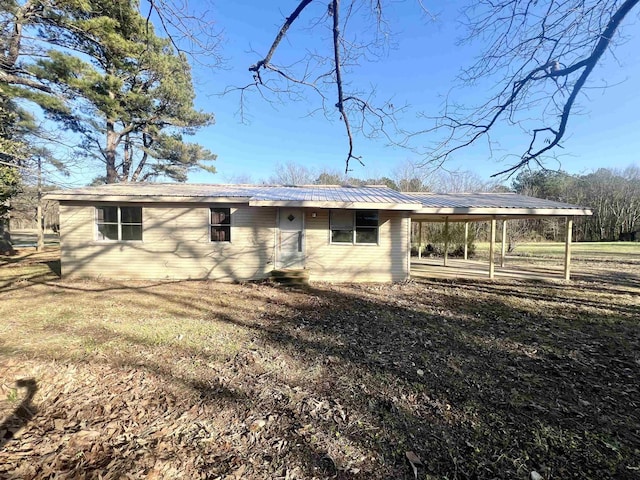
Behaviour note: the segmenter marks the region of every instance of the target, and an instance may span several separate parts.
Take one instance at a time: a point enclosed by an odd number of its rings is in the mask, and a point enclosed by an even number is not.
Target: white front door
[[[278,268],[300,269],[304,268],[304,239],[303,230],[304,226],[303,217],[303,210],[298,208],[280,208],[279,213],[279,223],[278,262]]]

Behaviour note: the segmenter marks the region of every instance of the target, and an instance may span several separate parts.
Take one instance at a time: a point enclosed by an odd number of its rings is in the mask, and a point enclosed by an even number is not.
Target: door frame
[[[288,267],[291,268],[297,268],[306,269],[306,215],[305,208],[301,207],[278,207],[276,218],[276,240],[275,244],[276,256],[275,255],[276,260],[275,265],[276,269],[284,268],[281,260],[282,256],[282,231],[280,228],[281,214],[283,209],[294,210],[298,210],[301,214],[302,220],[300,234],[301,236],[300,267]]]

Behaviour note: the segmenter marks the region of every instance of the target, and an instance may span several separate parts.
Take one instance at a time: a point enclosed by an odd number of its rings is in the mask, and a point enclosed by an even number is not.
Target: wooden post
[[[494,260],[495,242],[496,226],[496,221],[495,217],[491,219],[490,238],[490,246],[489,255],[490,259],[489,270],[489,278],[492,279],[494,278],[495,263]]]
[[[465,221],[464,226],[464,260],[468,260],[468,235],[469,223]]]
[[[565,280],[569,281],[570,279],[571,249],[573,221],[572,217],[566,217],[566,235],[565,246],[564,269],[564,276]]]
[[[407,229],[407,249],[406,262],[407,274],[406,278],[407,280],[411,278],[411,258],[412,236],[412,220],[410,214],[408,214]]]
[[[418,258],[421,259],[422,243],[422,229],[423,225],[422,221],[419,221],[418,223],[419,227],[418,238]]]
[[[448,216],[446,217],[445,218],[445,237],[444,258],[444,266],[447,267],[448,265],[448,260],[449,238],[449,220]]]
[[[506,250],[506,219],[502,219],[502,228],[501,249],[501,256],[500,267],[504,267],[505,262]]]

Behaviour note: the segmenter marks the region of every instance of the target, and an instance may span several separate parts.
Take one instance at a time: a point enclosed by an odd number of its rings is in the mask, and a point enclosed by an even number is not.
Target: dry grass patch
[[[640,374],[639,301],[640,271],[625,269],[627,282],[620,282],[615,268],[570,284],[547,282],[419,281],[398,285],[315,285],[305,290],[289,290],[265,284],[230,285],[196,281],[162,282],[70,281],[57,279],[54,259],[34,256],[0,266],[0,478],[415,478],[404,453],[411,450],[422,458],[418,478],[526,478],[534,469],[546,478],[636,478],[640,473],[640,422],[638,418]]]

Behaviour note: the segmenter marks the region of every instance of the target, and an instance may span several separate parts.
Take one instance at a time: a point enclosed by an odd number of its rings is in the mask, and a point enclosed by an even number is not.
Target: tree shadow
[[[114,338],[131,346],[125,352],[145,351],[143,356],[117,359],[106,356],[89,360],[141,370],[195,391],[209,414],[223,406],[235,409],[244,423],[261,415],[275,415],[278,420],[265,428],[273,438],[283,439],[289,447],[278,450],[267,439],[246,429],[237,435],[249,439],[259,462],[302,465],[307,478],[413,478],[404,458],[406,449],[420,454],[430,473],[443,478],[522,478],[527,469],[545,465],[560,479],[595,472],[612,472],[619,478],[633,478],[625,469],[635,461],[631,403],[639,381],[634,356],[638,350],[637,337],[628,337],[633,328],[633,308],[593,313],[596,299],[578,306],[584,318],[567,319],[558,315],[573,287],[557,285],[551,298],[533,294],[534,307],[509,303],[503,285],[442,281],[415,282],[399,285],[315,285],[295,290],[252,284],[234,286],[235,298],[252,301],[221,312],[216,303],[202,298],[207,291],[215,299],[213,283],[191,281],[147,284],[135,288],[125,283],[80,284],[53,282],[48,286],[67,292],[62,300],[89,301],[97,297],[79,297],[83,293],[111,291],[111,302],[131,292],[132,313],[149,307],[149,300],[171,304],[167,313],[203,319],[211,324],[228,323],[250,332],[255,344],[242,344],[238,355],[223,359],[212,357],[203,346],[153,345],[135,334],[127,335],[88,323],[51,324],[50,331],[107,343]],[[310,378],[291,379],[251,369],[252,352],[269,364],[268,351],[292,358],[301,370],[321,373]],[[348,439],[347,446],[376,457],[376,463],[360,472],[332,459],[336,435]],[[217,381],[206,368],[187,376],[159,354],[169,348],[177,361],[188,359],[221,369],[225,378],[239,378],[237,386]],[[244,452],[242,444],[233,444],[224,455],[213,456],[221,474],[232,474]],[[539,284],[526,282],[520,289],[535,291]],[[553,308],[536,308],[541,301],[551,302]],[[122,471],[134,468],[123,459]]]
[[[36,414],[38,410],[32,403],[33,398],[38,389],[36,381],[32,378],[21,379],[16,382],[17,389],[26,389],[26,395],[15,409],[12,414],[7,417],[0,425],[0,432],[4,434],[0,439],[0,448],[12,440],[16,432],[28,424]]]

